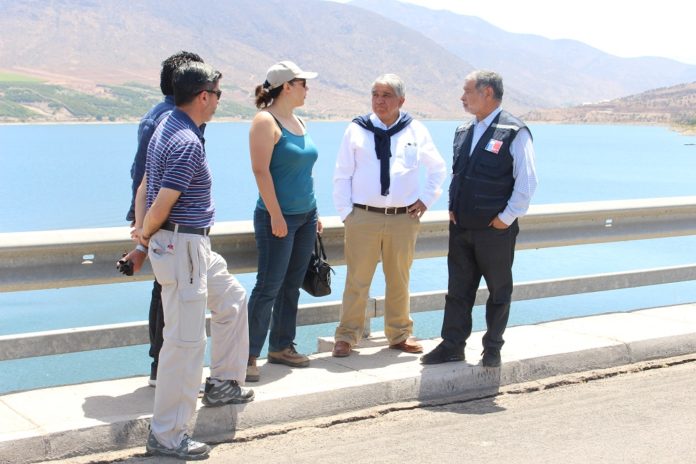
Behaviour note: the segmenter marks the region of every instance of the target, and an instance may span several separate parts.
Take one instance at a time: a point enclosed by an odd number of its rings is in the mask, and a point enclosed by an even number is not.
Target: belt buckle
[[[384,211],[384,214],[387,215],[396,215],[398,210],[398,208],[396,207],[386,207]],[[390,208],[393,212],[389,213]]]

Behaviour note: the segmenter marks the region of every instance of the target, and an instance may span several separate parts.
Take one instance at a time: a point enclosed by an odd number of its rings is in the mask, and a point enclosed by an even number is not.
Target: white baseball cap
[[[293,79],[312,79],[317,77],[319,73],[304,71],[291,61],[282,61],[275,64],[268,69],[266,77],[266,82],[270,85],[270,89],[274,89]]]

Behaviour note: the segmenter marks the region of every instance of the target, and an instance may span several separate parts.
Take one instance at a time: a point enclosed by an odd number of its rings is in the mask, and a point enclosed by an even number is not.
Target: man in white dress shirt
[[[412,339],[413,323],[410,317],[409,302],[409,287],[410,273],[421,216],[442,194],[441,186],[446,176],[446,166],[427,129],[400,109],[405,101],[404,84],[395,74],[386,74],[377,78],[372,86],[372,113],[354,119],[346,130],[338,154],[335,168],[333,197],[335,206],[345,224],[345,253],[347,272],[340,322],[336,330],[333,357],[347,357],[364,332],[365,312],[371,283],[377,264],[381,260],[386,282],[385,309],[385,334],[391,348],[411,353],[423,352],[421,345]],[[420,167],[426,170],[426,182],[421,187],[419,179]]]
[[[516,239],[519,229],[517,219],[526,213],[537,184],[531,133],[524,122],[502,109],[503,81],[499,74],[489,71],[475,71],[466,76],[462,101],[465,110],[475,116],[473,120],[458,127],[455,133],[453,171],[449,197],[450,229],[448,260],[449,279],[441,334],[443,341],[432,351],[421,358],[421,363],[430,364],[464,360],[464,346],[472,330],[472,310],[481,278],[485,279],[490,294],[486,304],[486,320],[487,330],[482,340],[483,348],[482,366],[497,367],[501,364],[500,350],[504,342],[503,336],[508,320],[513,287],[512,268]]]

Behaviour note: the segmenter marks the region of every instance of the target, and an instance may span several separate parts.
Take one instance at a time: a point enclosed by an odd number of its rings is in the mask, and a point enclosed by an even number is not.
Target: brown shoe
[[[250,355],[248,362],[246,373],[246,382],[258,382],[260,379],[260,372],[257,366],[256,361],[256,357]]]
[[[344,341],[337,341],[334,346],[332,353],[332,357],[348,357],[351,351],[351,347],[349,343]]]
[[[295,351],[294,345],[291,345],[281,351],[273,352],[269,351],[268,354],[267,359],[269,363],[278,364],[283,364],[292,367],[300,368],[309,366],[310,361],[308,357]]]
[[[411,339],[408,338],[397,344],[391,345],[390,344],[389,348],[399,350],[408,353],[423,353],[423,348],[421,344]]]

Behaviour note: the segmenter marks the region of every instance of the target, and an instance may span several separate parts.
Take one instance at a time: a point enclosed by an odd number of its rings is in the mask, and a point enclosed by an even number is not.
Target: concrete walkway
[[[233,440],[236,431],[272,424],[280,424],[401,401],[428,400],[453,396],[478,397],[495,393],[500,386],[531,381],[561,374],[605,368],[653,359],[696,353],[696,303],[508,328],[501,369],[488,369],[479,365],[482,332],[473,334],[466,349],[467,362],[430,366],[421,365],[417,356],[394,351],[371,340],[347,358],[334,358],[328,353],[313,354],[311,367],[304,369],[292,369],[276,365],[261,365],[262,382],[253,385],[257,399],[249,405],[199,409],[191,424],[194,437],[204,441],[216,442]],[[148,387],[144,377],[133,378],[31,391],[0,396],[0,463],[27,463],[144,445],[155,390]],[[423,340],[426,352],[435,347],[439,340]]]

